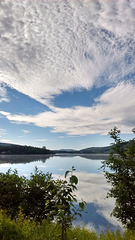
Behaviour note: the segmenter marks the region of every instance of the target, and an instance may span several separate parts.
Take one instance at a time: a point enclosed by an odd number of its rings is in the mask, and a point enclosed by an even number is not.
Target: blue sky
[[[6,0],[0,2],[0,117],[0,142],[5,142],[36,146],[45,146],[50,149],[70,148],[79,149],[92,146],[104,146],[108,145],[112,142],[107,134],[110,129],[116,126],[122,131],[124,139],[129,139],[133,137],[131,130],[135,125],[135,4],[134,0],[84,0],[61,0],[55,1],[43,0],[20,0],[16,1]]]

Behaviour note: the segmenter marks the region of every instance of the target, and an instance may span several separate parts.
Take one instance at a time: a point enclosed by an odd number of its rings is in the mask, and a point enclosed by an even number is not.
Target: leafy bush
[[[22,209],[24,215],[32,220],[34,219],[35,220],[38,222],[40,222],[44,219],[48,217],[51,208],[52,209],[53,208],[51,199],[54,197],[55,191],[55,185],[53,180],[52,179],[52,175],[48,173],[44,174],[43,172],[38,170],[36,166],[34,174],[31,174],[30,179],[27,179],[24,186],[23,191],[23,195],[22,200],[20,203],[20,205]],[[45,207],[47,201],[48,203],[49,201],[48,208]]]
[[[19,177],[17,171],[15,170],[14,169],[13,174],[10,169],[4,174],[5,173],[0,173],[0,208],[4,209],[2,210],[6,209],[8,215],[10,215],[12,219],[16,216],[19,210],[19,207],[22,200],[22,193],[24,188],[25,182],[25,178],[23,177]]]
[[[49,221],[53,221],[61,226],[61,238],[62,240],[66,239],[67,230],[77,215],[81,216],[81,212],[84,211],[85,205],[85,201],[80,202],[77,210],[75,207],[73,202],[77,202],[76,195],[75,197],[74,192],[77,188],[78,178],[72,173],[76,170],[73,166],[71,171],[67,171],[65,175],[65,180],[61,180],[59,179],[55,181],[52,179],[52,175],[48,173],[44,174],[41,170],[40,172],[36,167],[33,175],[32,173],[29,180],[24,177],[19,177],[17,172],[15,169],[12,173],[10,169],[6,174],[2,173],[0,175],[0,209],[6,210],[7,214],[11,216],[11,219],[18,221],[19,212],[21,208],[21,210],[25,218],[26,218],[32,221],[34,220],[41,223],[44,219],[48,219]],[[66,178],[70,173],[68,180]]]

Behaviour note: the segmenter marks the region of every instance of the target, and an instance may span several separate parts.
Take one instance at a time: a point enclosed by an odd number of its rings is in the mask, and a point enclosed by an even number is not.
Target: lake
[[[75,175],[77,176],[79,181],[78,185],[78,189],[75,193],[79,202],[82,199],[87,202],[86,209],[85,209],[87,213],[83,213],[82,218],[78,217],[74,224],[78,224],[84,226],[89,229],[97,232],[106,231],[108,228],[114,231],[121,228],[121,224],[113,217],[110,217],[110,214],[114,206],[115,201],[111,198],[107,199],[106,196],[107,192],[110,188],[110,186],[107,182],[103,174],[101,167],[102,161],[106,159],[108,155],[92,154],[84,155],[80,156],[72,155],[64,155],[54,155],[49,156],[43,155],[7,155],[0,155],[0,172],[6,172],[10,167],[12,170],[17,169],[19,175],[23,175],[29,178],[31,173],[33,173],[36,166],[45,173],[51,172],[54,179],[63,178],[66,171],[72,169],[73,165],[76,169]]]

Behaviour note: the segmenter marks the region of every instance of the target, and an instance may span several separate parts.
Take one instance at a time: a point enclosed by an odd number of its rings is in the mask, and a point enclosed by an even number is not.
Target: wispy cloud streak
[[[52,132],[64,132],[70,135],[76,135],[95,134],[99,133],[100,134],[107,134],[112,126],[116,126],[120,127],[122,131],[126,133],[130,133],[133,125],[134,125],[135,114],[134,110],[135,102],[134,95],[135,97],[135,87],[131,84],[120,84],[116,87],[110,89],[98,98],[96,100],[95,98],[96,104],[91,107],[82,107],[80,106],[72,108],[53,108],[53,111],[48,111],[40,113],[36,115],[14,115],[4,111],[0,111],[1,114],[11,121],[20,124],[27,124],[31,123],[37,126],[42,127],[50,127]]]

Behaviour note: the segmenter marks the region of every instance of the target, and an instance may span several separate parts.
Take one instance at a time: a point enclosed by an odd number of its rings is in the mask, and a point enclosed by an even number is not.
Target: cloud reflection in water
[[[104,177],[103,173],[91,173],[81,172],[77,172],[74,174],[78,177],[79,181],[78,185],[78,189],[75,193],[77,197],[78,201],[81,201],[82,199],[87,202],[87,204],[85,210],[87,212],[82,214],[82,218],[78,218],[74,223],[78,225],[82,225],[91,230],[95,230],[97,232],[106,231],[108,227],[111,231],[116,231],[116,229],[121,229],[121,225],[117,220],[116,218],[112,217],[110,217],[110,213],[111,213],[114,207],[115,200],[112,198],[106,198],[107,192],[109,191],[110,187],[110,186],[107,182],[105,177]],[[58,175],[52,175],[55,179],[59,177]],[[59,176],[62,178],[65,176]]]

